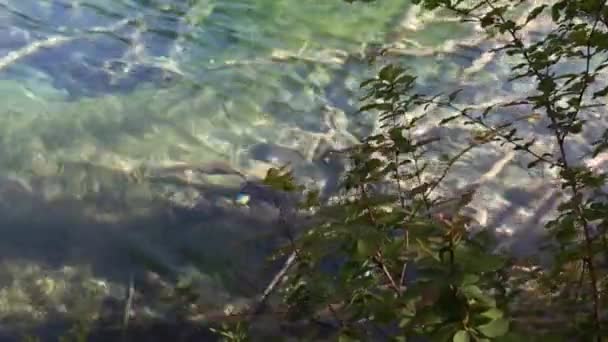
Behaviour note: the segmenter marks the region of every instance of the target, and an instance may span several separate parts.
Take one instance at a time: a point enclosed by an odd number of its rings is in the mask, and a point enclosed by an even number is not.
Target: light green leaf
[[[366,257],[373,253],[373,249],[370,242],[368,240],[364,239],[359,239],[357,242],[357,252],[359,256]]]
[[[500,309],[496,308],[492,308],[482,313],[481,315],[490,319],[495,320],[503,317],[504,314],[503,313]]]
[[[470,340],[470,336],[468,332],[464,330],[460,330],[455,334],[453,338],[453,342],[469,342]]]
[[[477,327],[477,330],[487,337],[492,338],[498,337],[503,335],[507,333],[509,329],[509,322],[506,318],[501,318],[492,321],[488,323]]]

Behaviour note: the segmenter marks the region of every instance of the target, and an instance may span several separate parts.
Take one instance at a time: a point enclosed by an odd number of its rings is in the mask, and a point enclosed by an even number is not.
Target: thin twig
[[[275,290],[280,282],[288,271],[293,265],[295,263],[297,255],[295,249],[290,255],[286,261],[283,266],[279,271],[273,278],[272,280],[266,288],[262,295],[256,303],[256,307],[254,311],[254,315],[260,313],[263,309],[268,298]]]
[[[125,305],[124,309],[123,314],[122,328],[123,340],[126,340],[126,335],[131,315],[133,305],[133,301],[135,293],[133,274],[129,275],[129,284],[127,290]]]
[[[437,188],[448,175],[450,170],[457,161],[463,156],[474,148],[480,145],[476,143],[470,145],[463,149],[454,157],[449,160],[441,175],[434,181],[427,191],[429,195]]]
[[[375,257],[373,259],[374,263],[380,268],[386,277],[389,282],[390,287],[395,291],[398,296],[402,295],[401,294],[401,287],[397,285],[386,265],[383,261],[383,258],[381,252],[379,251]]]
[[[407,260],[403,263],[403,264],[401,273],[399,282],[399,286],[400,288],[404,286],[405,286],[406,278],[406,272],[408,263]]]
[[[552,167],[559,166],[559,164],[552,160],[531,150],[525,144],[521,144],[514,140],[513,137],[510,137],[502,133],[500,128],[496,127],[508,127],[506,122],[495,127],[488,124],[482,120],[474,117],[467,113],[466,114],[466,109],[462,109],[457,107],[450,103],[438,103],[448,107],[460,113],[464,117],[470,120],[476,124],[481,126],[485,129],[489,131],[492,135],[500,138],[504,140],[515,147],[516,149],[524,151],[531,155],[537,159],[547,164]],[[517,118],[510,122],[511,123],[521,120],[527,119],[533,116],[535,114],[530,114]]]
[[[598,332],[601,331],[599,295],[598,282],[593,260],[593,254],[592,239],[589,225],[582,212],[581,206],[578,202],[573,209],[582,223],[585,242],[586,252],[587,256],[583,260],[587,265],[591,282],[594,310],[593,315],[594,325]],[[520,44],[516,45],[528,64],[530,69],[540,81],[546,79],[547,75],[543,75],[534,65],[520,38],[518,36],[515,28],[506,29],[514,40]],[[568,131],[561,133],[557,128],[554,131],[559,147],[561,158],[561,166],[565,169],[570,169],[564,144]],[[587,69],[585,73],[585,79],[581,91],[581,95],[585,92],[588,86],[588,75],[591,56],[589,52],[586,56],[587,62]],[[550,103],[544,104],[549,117],[555,127],[559,127]],[[577,182],[571,182],[569,186],[575,198],[580,192]],[[599,19],[596,19],[591,32],[587,40],[587,45],[588,51],[590,51],[590,40]],[[601,16],[601,9],[606,5],[604,0],[597,12],[597,17]],[[503,15],[497,15],[504,25],[507,21]],[[483,0],[490,8],[495,9],[489,0]],[[579,101],[574,117],[579,113],[581,104]]]
[[[586,270],[587,266],[587,265],[583,260],[582,264],[581,271],[578,283],[576,288],[575,297],[575,302],[578,301],[579,297],[580,296]]]

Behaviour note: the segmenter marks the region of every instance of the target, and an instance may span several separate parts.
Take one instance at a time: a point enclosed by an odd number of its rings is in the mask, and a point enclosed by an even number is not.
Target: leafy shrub
[[[588,114],[598,107],[605,107],[604,99],[608,94],[607,76],[601,71],[608,66],[608,10],[605,0],[566,0],[545,2],[494,0],[413,0],[428,10],[444,9],[478,25],[490,35],[503,37],[507,43],[495,49],[519,60],[512,68],[512,80],[526,81],[536,85],[537,90],[519,99],[482,108],[472,106],[461,108],[454,103],[459,90],[446,95],[422,94],[416,91],[416,77],[394,63],[383,67],[376,77],[361,83],[366,92],[361,111],[378,111],[381,130],[343,153],[350,163],[340,198],[329,204],[314,207],[317,224],[303,232],[294,233],[284,253],[296,256],[295,263],[280,287],[286,313],[285,322],[306,321],[309,327],[329,327],[324,337],[342,340],[397,340],[468,341],[557,339],[561,340],[600,341],[605,335],[605,309],[608,208],[603,190],[606,175],[574,163],[569,145],[594,122]],[[472,198],[473,190],[450,199],[441,198],[436,190],[457,160],[475,147],[497,143],[533,157],[529,168],[545,166],[558,170],[559,185],[566,198],[559,206],[557,216],[547,224],[543,253],[551,253],[553,258],[551,267],[529,267],[529,272],[504,256],[493,254],[493,238],[487,231],[473,232],[469,229],[473,220],[462,211]],[[454,155],[438,161],[427,156],[428,147],[441,141],[415,138],[413,131],[425,114],[413,114],[415,108],[428,109],[430,105],[451,110],[455,115],[443,120],[442,125],[459,120],[479,128],[470,145]],[[558,152],[545,151],[534,141],[521,138],[513,122],[496,124],[491,116],[499,110],[506,111],[515,105],[524,107],[547,122]],[[525,32],[529,25],[542,19],[551,23],[550,31],[534,41],[526,39]],[[608,131],[591,146],[594,158],[608,147]],[[540,322],[533,320],[535,310],[543,312]],[[274,170],[270,182],[280,175],[281,170]],[[575,72],[564,65],[577,65]]]

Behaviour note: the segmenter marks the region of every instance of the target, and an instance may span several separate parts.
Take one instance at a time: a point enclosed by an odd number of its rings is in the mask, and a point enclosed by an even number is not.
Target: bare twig
[[[489,131],[492,135],[500,138],[507,142],[516,148],[516,149],[524,151],[541,161],[552,167],[559,166],[559,164],[543,155],[533,151],[527,146],[525,144],[521,144],[514,140],[515,139],[502,133],[502,128],[506,127],[510,123],[505,123],[495,126],[490,125],[480,119],[468,114],[466,109],[461,109],[450,103],[438,103],[450,108],[460,113],[464,117],[481,126],[485,129]],[[510,122],[511,123],[518,121],[527,119],[533,116],[535,114],[529,114],[517,118]]]
[[[254,310],[254,314],[260,313],[263,309],[268,298],[275,290],[280,282],[291,267],[292,267],[296,260],[297,255],[295,249],[285,262],[283,266],[275,276],[266,288],[262,295],[258,300],[256,304],[256,308]]]
[[[386,277],[389,283],[389,286],[395,291],[398,296],[401,295],[401,288],[395,281],[383,260],[382,254],[379,250],[376,255],[373,259],[374,263],[378,266]]]
[[[122,330],[123,338],[126,342],[126,335],[133,307],[133,303],[135,292],[134,281],[132,273],[129,277],[129,284],[127,289],[125,305],[123,313]]]

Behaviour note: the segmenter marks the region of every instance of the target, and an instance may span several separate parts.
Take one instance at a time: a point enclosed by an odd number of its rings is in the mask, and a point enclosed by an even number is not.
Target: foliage
[[[249,340],[247,332],[242,322],[238,322],[234,325],[224,324],[219,328],[210,328],[211,331],[222,337],[223,341],[238,342],[245,342]]]
[[[433,195],[446,173],[434,175],[426,171],[430,162],[424,158],[428,145],[435,143],[434,139],[416,140],[411,133],[422,116],[408,115],[414,106],[427,106],[439,98],[414,92],[415,77],[396,65],[388,65],[382,69],[377,77],[362,83],[367,92],[362,110],[378,109],[384,132],[369,137],[349,153],[352,167],[344,178],[345,195],[341,202],[322,208],[317,215],[323,223],[300,237],[295,244],[299,261],[283,292],[293,319],[315,316],[324,311],[344,338],[365,340],[380,337],[398,340],[403,337],[430,336],[439,341],[454,337],[458,340],[492,338],[502,336],[507,332],[510,323],[506,316],[499,275],[507,263],[503,257],[490,254],[491,240],[488,234],[482,233],[471,236],[466,231],[471,220],[459,211],[472,199],[471,192],[447,200]],[[442,163],[446,170],[464,154],[460,153]],[[452,203],[449,208],[438,204]],[[384,192],[376,191],[383,184]],[[479,144],[474,143],[467,150]]]
[[[413,0],[424,9],[449,11],[485,30],[487,34],[507,42],[494,50],[519,60],[512,68],[512,80],[536,84],[536,90],[519,99],[482,108],[473,106],[461,108],[454,103],[460,90],[444,95],[420,94],[416,89],[416,77],[396,64],[385,65],[376,77],[361,83],[366,92],[361,111],[378,111],[381,130],[346,152],[351,167],[344,178],[344,193],[335,202],[315,207],[318,224],[299,234],[286,250],[297,255],[296,264],[280,289],[287,311],[286,321],[307,321],[312,326],[331,326],[332,337],[341,341],[360,340],[385,340],[408,341],[423,336],[433,341],[503,341],[544,338],[598,341],[605,337],[605,298],[608,209],[602,189],[606,176],[574,162],[569,145],[595,123],[590,115],[597,107],[604,106],[608,90],[604,70],[608,65],[608,9],[604,0],[561,0],[537,4],[531,1],[483,0]],[[547,224],[546,243],[542,251],[553,256],[551,267],[523,273],[506,257],[491,253],[493,240],[488,232],[470,232],[471,219],[460,210],[472,199],[473,191],[447,200],[437,194],[437,189],[455,162],[472,149],[481,145],[497,143],[532,157],[529,168],[545,166],[558,171],[559,185],[566,198],[560,205],[555,218]],[[468,148],[442,161],[434,161],[427,157],[428,147],[438,141],[417,139],[412,132],[431,105],[450,110],[455,114],[441,121],[446,124],[458,122],[479,127]],[[557,151],[545,150],[535,142],[520,137],[521,118],[497,125],[493,113],[509,111],[513,106],[522,106],[547,123]],[[535,23],[549,23],[550,31],[533,40],[525,33]],[[533,310],[526,302],[531,296],[546,320],[538,323],[527,320]],[[591,146],[595,157],[608,147],[608,130]],[[429,172],[432,163],[439,164],[443,172]],[[412,114],[422,107],[424,114]]]

